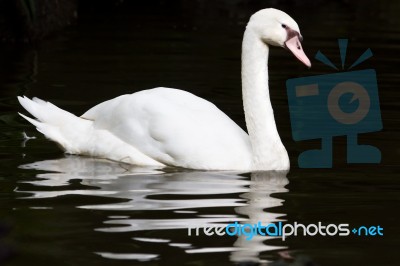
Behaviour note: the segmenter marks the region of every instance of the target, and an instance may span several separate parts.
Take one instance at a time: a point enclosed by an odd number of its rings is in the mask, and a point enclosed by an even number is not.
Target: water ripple
[[[233,240],[231,246],[214,246],[201,240],[206,236],[188,236],[188,228],[202,228],[212,226],[225,226],[232,222],[247,223],[283,221],[285,213],[270,212],[265,210],[283,205],[283,200],[271,196],[272,193],[287,192],[285,187],[288,183],[285,172],[262,172],[244,173],[220,171],[195,171],[167,169],[140,168],[104,160],[74,156],[70,156],[56,160],[47,160],[19,166],[22,169],[39,171],[34,179],[21,181],[16,191],[22,194],[20,199],[31,200],[62,198],[66,196],[94,196],[100,200],[91,200],[89,205],[84,198],[75,198],[74,206],[83,211],[105,211],[107,215],[103,217],[102,225],[93,227],[93,231],[105,234],[133,234],[130,240],[138,243],[139,248],[132,249],[133,252],[116,252],[112,250],[96,252],[99,256],[109,259],[146,261],[158,259],[161,255],[155,253],[146,243],[169,246],[171,248],[184,248],[187,254],[229,252],[232,261],[259,261],[259,253],[284,248],[286,247],[266,244],[271,237],[256,236],[249,242],[242,236],[236,237],[224,236],[228,243]],[[104,203],[104,199],[113,199],[111,203]],[[185,242],[180,238],[186,235]]]

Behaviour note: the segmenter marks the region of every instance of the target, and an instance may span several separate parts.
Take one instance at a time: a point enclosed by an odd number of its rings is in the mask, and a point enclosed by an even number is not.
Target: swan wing
[[[189,168],[222,170],[229,169],[249,169],[251,165],[251,146],[248,134],[212,103],[185,91],[166,88],[156,88],[149,90],[142,91],[128,95],[124,95],[102,103],[87,111],[82,117],[93,121],[95,128],[108,131],[120,139],[152,158],[164,164]]]

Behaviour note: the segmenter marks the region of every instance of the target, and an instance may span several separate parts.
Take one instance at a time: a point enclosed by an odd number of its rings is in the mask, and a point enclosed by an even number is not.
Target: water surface
[[[150,169],[90,158],[63,155],[55,144],[49,142],[18,116],[16,111],[22,111],[14,98],[18,95],[36,96],[48,100],[76,114],[80,114],[95,104],[115,96],[157,86],[166,86],[188,90],[215,103],[241,126],[245,127],[240,92],[240,44],[245,22],[252,10],[230,7],[231,13],[221,11],[221,15],[209,14],[206,9],[179,16],[173,13],[147,14],[120,12],[112,16],[84,15],[77,25],[45,40],[37,48],[3,46],[0,55],[0,147],[0,186],[1,192],[0,239],[0,256],[9,265],[129,265],[141,263],[145,265],[224,265],[239,264],[284,265],[314,263],[320,265],[399,265],[395,255],[398,247],[399,167],[399,124],[398,56],[400,49],[399,21],[394,16],[397,5],[384,5],[377,2],[369,9],[337,4],[321,5],[315,13],[304,16],[298,15],[310,7],[287,7],[299,24],[305,39],[303,47],[310,58],[320,49],[338,65],[340,61],[336,38],[350,38],[348,61],[354,61],[367,47],[372,49],[374,57],[361,65],[359,69],[373,68],[377,71],[384,131],[359,136],[361,142],[377,146],[382,152],[383,159],[380,165],[347,165],[345,159],[345,137],[334,138],[334,169],[297,169],[297,156],[303,150],[318,147],[319,141],[294,142],[291,137],[285,82],[288,78],[327,73],[334,71],[313,59],[313,69],[307,70],[283,49],[272,48],[270,62],[270,82],[272,99],[279,132],[291,158],[292,168],[289,173],[271,172],[240,173],[236,172],[203,172],[180,169]],[[225,225],[235,221],[246,223],[258,222],[347,223],[354,226],[381,225],[384,229],[384,237],[292,237],[286,240],[257,237],[248,242],[242,237],[187,236],[187,226]],[[37,138],[23,142],[22,132]]]

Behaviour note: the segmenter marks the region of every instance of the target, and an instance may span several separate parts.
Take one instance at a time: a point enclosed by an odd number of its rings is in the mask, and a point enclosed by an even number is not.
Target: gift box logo
[[[380,131],[382,127],[376,73],[374,69],[349,71],[353,68],[372,56],[372,51],[368,49],[345,71],[345,62],[348,39],[339,39],[339,44],[341,59],[341,67],[344,72],[291,79],[286,82],[291,122],[292,134],[294,141],[321,139],[321,149],[304,151],[299,155],[298,162],[300,168],[332,168],[332,137],[337,136],[347,136],[347,163],[381,163],[381,151],[374,146],[358,144],[357,140],[358,134]],[[325,56],[319,51],[314,58],[335,69],[339,69]]]

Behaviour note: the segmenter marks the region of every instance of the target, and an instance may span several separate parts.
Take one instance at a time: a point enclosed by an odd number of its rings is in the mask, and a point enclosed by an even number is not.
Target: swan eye
[[[282,28],[285,28],[286,30],[287,26],[286,24],[285,24],[281,24]]]

